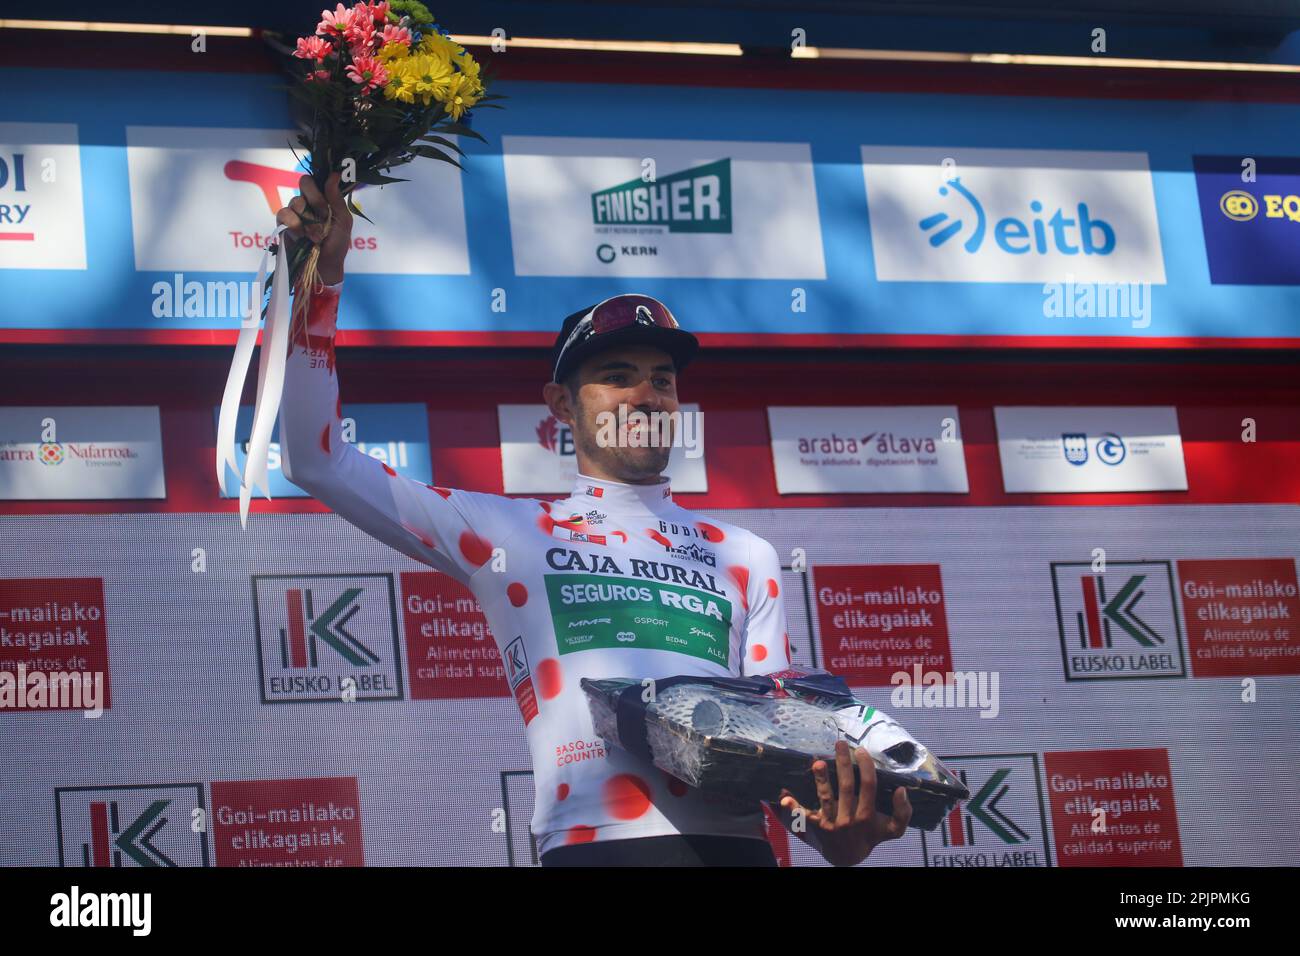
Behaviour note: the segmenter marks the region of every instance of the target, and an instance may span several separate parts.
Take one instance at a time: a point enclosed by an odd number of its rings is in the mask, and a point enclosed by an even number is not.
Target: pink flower
[[[329,80],[330,76],[329,72],[325,70],[317,70],[307,75],[304,79],[308,82],[324,82]]]
[[[388,24],[383,29],[381,45],[392,42],[404,45],[409,46],[412,40],[411,34],[408,28]]]
[[[347,77],[362,86],[360,92],[364,94],[369,92],[387,82],[388,77],[385,67],[374,57],[370,55],[356,55],[347,69]]]
[[[317,28],[316,33],[323,36],[339,36],[345,34],[353,19],[353,11],[346,9],[340,2],[333,13],[326,10],[322,10],[322,19]]]
[[[389,3],[385,0],[381,0],[381,2],[373,3],[369,5],[373,18],[377,21],[382,23],[386,21],[387,15],[389,11]]]
[[[322,61],[332,50],[331,44],[322,37],[314,36],[309,38],[298,38],[296,51],[293,55],[298,58]]]
[[[354,56],[370,52],[375,36],[374,22],[366,17],[358,16],[353,18],[346,32],[346,37]]]

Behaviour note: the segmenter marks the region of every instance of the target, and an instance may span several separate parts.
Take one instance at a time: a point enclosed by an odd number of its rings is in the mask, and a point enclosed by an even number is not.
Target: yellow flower
[[[420,53],[440,55],[448,59],[465,53],[464,49],[458,44],[446,37],[435,32],[431,32],[424,35],[420,42],[419,47]]]
[[[394,63],[389,70],[389,78],[384,87],[384,96],[388,99],[394,99],[407,103],[414,102],[415,83],[404,63]]]
[[[481,86],[480,73],[480,64],[467,52],[452,58],[459,70],[471,80],[475,86]]]
[[[464,74],[458,74],[452,76],[443,94],[438,98],[453,121],[458,121],[466,110],[472,107],[478,100],[474,87],[474,83]]]
[[[378,59],[387,64],[399,60],[406,59],[409,54],[409,49],[408,45],[394,42],[390,42],[383,45],[377,54]]]
[[[449,61],[441,56],[420,54],[410,59],[412,77],[418,93],[442,98],[441,94],[455,74]],[[428,105],[428,99],[425,95],[424,102]]]

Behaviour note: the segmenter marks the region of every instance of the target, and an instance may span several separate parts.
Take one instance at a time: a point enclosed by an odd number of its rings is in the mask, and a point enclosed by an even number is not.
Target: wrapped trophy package
[[[837,793],[835,746],[837,739],[867,750],[877,770],[876,809],[891,815],[893,794],[898,786],[905,787],[914,811],[909,826],[932,831],[957,802],[969,798],[969,790],[920,743],[886,714],[854,697],[842,679],[823,670],[791,669],[773,675],[720,678],[688,675],[648,680],[624,678],[582,680],[597,734],[609,745],[630,751],[691,786],[777,804],[783,787],[808,809],[820,807],[811,767],[816,758],[827,760],[832,791]]]

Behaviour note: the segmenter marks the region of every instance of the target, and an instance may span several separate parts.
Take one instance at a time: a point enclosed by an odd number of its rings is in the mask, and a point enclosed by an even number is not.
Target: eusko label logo
[[[1066,680],[1144,679],[1187,676],[1172,564],[1168,561],[1107,562],[1101,571],[1088,562],[1055,562],[1050,566]]]
[[[975,149],[956,147],[861,147],[877,279],[885,281],[1060,282],[1067,276],[1082,283],[1165,283],[1164,267],[1149,164],[1145,153]]]
[[[198,783],[102,787],[68,787],[55,789],[55,802],[59,865],[78,867],[153,867],[208,866],[209,860],[204,826],[192,825],[206,814],[203,786]]]
[[[924,865],[936,867],[979,866],[988,867],[1045,867],[1051,865],[1045,798],[1041,786],[1037,753],[977,755],[940,758],[970,790],[972,798],[955,806],[943,820],[936,834],[920,831]]]
[[[252,581],[260,683],[264,703],[398,700],[403,698],[395,590],[391,574],[321,575],[256,575]]]

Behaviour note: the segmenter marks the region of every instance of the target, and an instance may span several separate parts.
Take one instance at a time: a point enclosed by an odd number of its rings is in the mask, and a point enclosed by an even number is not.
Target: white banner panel
[[[1187,491],[1187,479],[1176,410],[1173,406],[1099,407],[994,407],[1005,492],[1028,492]]]
[[[86,269],[85,234],[78,127],[73,124],[0,122],[0,269]]]
[[[1165,283],[1165,272],[1148,155],[1138,152],[1018,150],[947,147],[865,146],[861,147],[876,273],[878,281]]]
[[[571,492],[576,481],[577,465],[571,428],[554,418],[545,404],[498,404],[503,483],[503,491],[508,494],[553,494]],[[681,443],[672,447],[666,472],[674,492],[707,492],[703,420],[697,403],[681,404],[683,426]]]
[[[159,410],[158,406],[0,406],[0,500],[51,500],[162,499],[166,497],[161,442]],[[53,440],[41,440],[48,434]]]
[[[289,145],[298,134],[283,130],[127,126],[127,149],[136,269],[141,270],[255,271],[261,248],[274,228],[275,213],[295,195],[301,174]],[[460,171],[449,164],[422,158],[400,168],[398,190],[362,185],[355,193],[358,206],[374,223],[355,217],[348,272],[421,275],[469,274],[466,229]]]
[[[825,269],[810,147],[800,143],[535,137],[502,136],[515,270],[517,275],[775,279],[824,279]]]
[[[112,697],[94,720],[74,710],[0,709],[0,865],[369,865],[531,865],[533,782],[521,711],[476,601],[467,590],[331,515],[264,514],[244,531],[230,514],[0,516],[0,542],[40,545],[0,549],[0,671],[100,673]],[[890,714],[965,779],[973,797],[932,832],[910,831],[875,848],[863,866],[1296,865],[1300,859],[1293,795],[1300,780],[1300,641],[1295,562],[1300,556],[1300,507],[1293,505],[1113,507],[797,508],[702,512],[753,530],[784,555],[806,551],[807,571],[784,570],[781,579],[793,658],[843,674],[859,696]],[[888,683],[919,664],[924,671],[978,676],[989,697],[926,700]],[[794,836],[779,830],[772,838],[779,856],[799,866],[822,861]],[[364,649],[354,700],[344,699],[333,679],[346,655]],[[77,637],[71,644],[21,641],[51,622]],[[1238,699],[1244,676],[1267,677],[1267,692],[1245,706]],[[1224,786],[1251,780],[1250,800],[1233,803]],[[207,573],[194,573],[189,555],[197,547],[210,556]],[[191,828],[193,808],[206,808],[210,826]],[[1104,572],[1090,566],[1096,546],[1108,552]],[[1093,828],[1097,806],[1107,807],[1105,833]]]
[[[967,493],[969,489],[958,415],[956,406],[878,406],[874,407],[768,407],[768,416],[777,485],[780,494],[856,492],[934,492]]]

